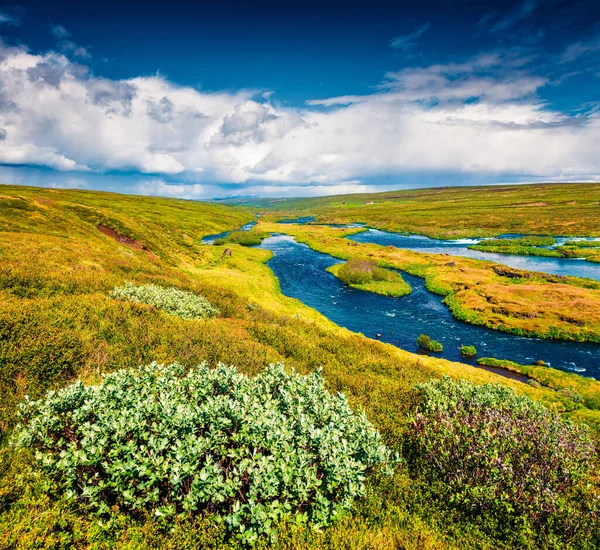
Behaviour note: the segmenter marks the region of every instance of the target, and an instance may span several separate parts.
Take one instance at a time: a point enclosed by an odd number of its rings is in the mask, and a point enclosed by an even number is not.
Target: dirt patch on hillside
[[[535,202],[533,203],[527,203],[515,205],[515,206],[520,207],[543,207],[548,206],[548,203],[544,202]]]
[[[119,235],[116,231],[109,227],[101,224],[99,224],[98,227],[99,231],[104,234],[131,248],[138,249],[142,249],[141,244],[137,241],[128,237]]]
[[[118,242],[130,248],[137,250],[143,250],[148,256],[152,260],[158,260],[155,254],[140,243],[138,241],[125,236],[120,235],[113,229],[109,227],[102,224],[98,224],[98,230],[102,233],[112,238]]]

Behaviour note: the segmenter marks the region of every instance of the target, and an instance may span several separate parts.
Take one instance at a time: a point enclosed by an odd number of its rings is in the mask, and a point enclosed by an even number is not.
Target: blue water
[[[453,318],[440,297],[429,292],[425,287],[422,279],[406,274],[402,275],[414,290],[410,295],[398,298],[392,298],[349,288],[331,274],[326,272],[326,268],[341,261],[330,256],[316,252],[288,236],[274,236],[264,240],[260,248],[271,250],[275,256],[267,263],[278,278],[284,294],[297,299],[320,312],[337,324],[372,338],[381,335],[379,339],[409,351],[417,352],[416,339],[422,332],[443,343],[444,353],[433,355],[456,361],[471,362],[461,358],[459,350],[460,345],[475,345],[480,356],[508,359],[524,364],[529,364],[541,358],[555,368],[600,379],[600,345],[556,341],[519,337],[461,322]]]
[[[225,237],[229,235],[232,231],[228,231],[217,234],[209,235],[202,238],[202,244],[213,244],[217,240]],[[249,231],[256,225],[256,221],[252,221],[240,227],[237,231]]]
[[[479,243],[482,239],[470,239],[448,240],[435,239],[419,235],[405,235],[373,229],[369,229],[364,232],[346,237],[356,242],[377,244],[411,250],[416,252],[453,255],[494,262],[514,268],[551,274],[595,279],[600,281],[600,264],[588,262],[584,259],[552,258],[529,256],[508,255],[470,250],[467,246]],[[277,222],[284,224],[311,224],[315,223],[314,217],[309,216],[286,219]],[[580,240],[597,240],[599,239],[577,238],[560,236],[555,238],[557,247],[567,241]],[[524,237],[524,234],[506,234],[495,238],[504,239]],[[365,224],[318,224],[345,227],[360,227]]]
[[[418,252],[454,255],[495,262],[515,268],[558,275],[575,276],[600,280],[600,264],[586,261],[582,259],[551,258],[531,256],[521,256],[500,254],[471,250],[466,247],[480,241],[476,239],[441,240],[415,235],[404,235],[372,229],[346,238],[357,242],[378,244],[385,246],[393,246]],[[505,238],[514,238],[516,235],[506,235]]]

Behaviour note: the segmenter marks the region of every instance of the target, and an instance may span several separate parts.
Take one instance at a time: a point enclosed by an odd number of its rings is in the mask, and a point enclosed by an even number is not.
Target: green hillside
[[[0,548],[239,548],[244,544],[238,530],[219,521],[218,507],[205,507],[195,513],[167,513],[147,507],[131,511],[114,500],[98,513],[87,506],[85,497],[70,499],[62,486],[41,469],[31,448],[16,448],[11,441],[17,429],[17,405],[29,396],[35,400],[80,380],[87,386],[101,384],[103,374],[145,365],[178,363],[185,370],[205,362],[210,369],[221,363],[235,366],[243,376],[257,376],[269,363],[280,363],[302,375],[321,369],[327,391],[344,393],[353,409],[364,412],[388,448],[403,457],[391,478],[376,470],[367,475],[365,495],[357,499],[351,511],[321,531],[283,518],[272,523],[278,538],[263,536],[256,541],[256,548],[490,549],[505,548],[593,548],[600,544],[597,455],[584,444],[571,459],[567,456],[589,423],[593,439],[598,439],[598,411],[551,387],[526,384],[473,367],[407,352],[338,327],[311,308],[281,294],[278,281],[266,265],[270,252],[234,244],[211,246],[200,244],[203,236],[237,228],[253,219],[255,211],[234,206],[104,193],[9,186],[0,188]],[[455,401],[465,407],[461,421],[490,422],[495,407],[518,427],[503,448],[494,429],[477,431],[486,448],[485,465],[503,456],[521,468],[523,460],[510,445],[511,440],[541,442],[536,449],[529,448],[558,496],[550,500],[533,486],[508,487],[506,494],[491,497],[463,480],[440,481],[423,457],[449,465],[448,458],[422,452],[420,445],[429,440],[437,450],[456,448],[444,434],[430,432],[435,413],[416,417],[416,404],[422,404],[421,413],[445,387],[456,388]],[[487,489],[505,481],[500,467],[483,476]],[[440,426],[453,423],[446,397],[439,402]],[[455,432],[462,456],[468,456],[468,432]],[[467,408],[472,399],[481,399],[488,419]],[[323,216],[342,221],[342,210],[323,205]],[[115,408],[139,396],[111,394]],[[448,381],[435,385],[445,375],[476,384],[454,386]],[[550,472],[565,470],[564,476],[546,475],[547,461],[557,455]],[[592,380],[583,390],[595,397],[598,384]],[[477,391],[479,385],[492,382],[503,388]],[[566,449],[564,462],[551,441],[557,441]],[[413,432],[416,425],[423,426],[422,440]],[[592,215],[584,230],[594,232]],[[542,404],[563,415],[556,418]],[[156,374],[150,366],[145,373],[151,378]],[[174,406],[173,419],[183,412]],[[128,412],[118,409],[124,423]],[[327,488],[335,496],[336,483]]]
[[[378,229],[427,235],[431,237],[454,238],[499,235],[503,233],[516,233],[548,235],[600,236],[600,184],[594,183],[576,184],[544,184],[435,188],[295,199],[264,199],[237,201],[241,204],[256,207],[268,213],[276,210],[274,218],[314,215],[320,222],[335,223],[363,222]]]

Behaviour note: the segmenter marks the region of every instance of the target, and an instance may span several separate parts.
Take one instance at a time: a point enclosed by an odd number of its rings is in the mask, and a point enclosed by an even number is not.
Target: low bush
[[[559,394],[570,399],[575,403],[579,403],[583,402],[583,398],[580,394],[573,390],[569,388],[563,388],[558,391]]]
[[[497,536],[510,538],[515,531],[539,532],[547,540],[571,542],[600,536],[600,493],[591,481],[590,472],[595,450],[585,425],[573,424],[531,399],[516,395],[513,390],[500,385],[475,385],[467,381],[456,382],[447,377],[441,380],[432,380],[416,386],[416,412],[412,418],[404,449],[409,469],[429,485],[431,491],[440,501],[477,521],[485,522],[484,527]]]
[[[389,474],[396,461],[366,417],[352,411],[345,396],[329,394],[319,371],[307,376],[287,373],[282,365],[271,365],[253,379],[224,364],[213,370],[203,364],[186,372],[182,366],[153,364],[133,370],[122,370],[104,377],[101,385],[87,387],[79,382],[57,392],[49,392],[45,400],[24,402],[19,406],[21,423],[18,445],[34,448],[39,466],[62,486],[68,496],[85,502],[99,513],[107,513],[115,505],[129,513],[150,512],[158,516],[212,512],[244,543],[252,543],[261,534],[274,535],[273,526],[283,520],[320,527],[339,519],[353,504],[354,499],[365,492],[365,474],[379,465]]]
[[[477,351],[475,347],[474,346],[466,345],[462,345],[460,349],[461,355],[464,357],[471,358],[476,356],[477,355]]]
[[[435,340],[432,340],[428,335],[422,334],[417,338],[417,343],[419,347],[428,351],[439,352],[443,351],[443,347],[441,343]]]
[[[127,282],[124,286],[117,287],[110,292],[109,296],[115,299],[140,303],[150,305],[167,313],[185,319],[199,319],[213,317],[218,314],[218,310],[211,305],[203,296],[190,292],[182,291],[172,287],[163,287],[151,284],[147,285],[137,286]]]

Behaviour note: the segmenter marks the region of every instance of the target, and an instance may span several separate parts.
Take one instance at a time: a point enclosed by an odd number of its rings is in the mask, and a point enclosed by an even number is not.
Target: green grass
[[[244,246],[257,246],[269,235],[265,233],[260,233],[253,231],[237,231],[231,233],[225,237],[218,239],[214,241],[214,245],[237,244]]]
[[[254,218],[246,209],[184,201],[87,192],[2,187],[0,201],[0,432],[0,548],[235,548],[235,541],[225,541],[226,530],[209,514],[166,521],[141,514],[134,517],[114,508],[109,517],[96,518],[85,506],[65,500],[60,490],[32,468],[33,457],[26,451],[16,452],[6,445],[16,423],[16,405],[28,395],[35,399],[80,379],[86,384],[97,384],[102,374],[146,364],[179,362],[186,368],[206,361],[210,367],[224,361],[248,375],[256,375],[266,364],[280,362],[304,375],[321,367],[328,390],[345,392],[352,407],[364,410],[389,447],[400,450],[410,411],[413,385],[445,375],[478,383],[499,382],[598,429],[600,413],[573,401],[549,387],[535,388],[468,365],[413,354],[338,327],[311,308],[281,294],[278,281],[265,263],[272,257],[268,251],[237,246],[231,257],[223,256],[224,246],[200,245],[203,236],[237,228]],[[367,479],[367,493],[347,519],[320,533],[283,524],[277,544],[259,541],[257,548],[345,548],[470,549],[511,547],[509,543],[485,532],[429,495],[427,487],[401,465],[392,479],[372,476]],[[182,319],[147,305],[110,299],[109,291],[126,283],[173,288],[205,297],[220,315],[200,321]],[[346,258],[356,249],[337,237],[329,244],[319,241],[319,246],[345,247]],[[430,260],[412,260],[412,271],[426,273]],[[427,276],[439,288],[451,287],[449,279]],[[374,257],[380,266],[392,267],[392,257]],[[536,546],[536,533],[522,533],[531,548]],[[98,224],[113,229],[117,237],[100,232]]]
[[[506,233],[538,235],[600,236],[600,183],[585,183],[580,184],[540,184],[475,187],[457,187],[408,190],[311,198],[287,199],[264,199],[244,201],[243,204],[257,208],[268,215],[264,219],[273,220],[287,216],[292,217],[313,215],[319,222],[336,223],[362,222],[376,228],[404,233],[416,233],[438,238],[491,237]]]
[[[412,289],[404,280],[398,272],[377,266],[375,263],[369,260],[360,259],[352,260],[352,259],[347,262],[330,266],[327,270],[352,288],[388,296],[397,297],[403,296],[411,293]]]

